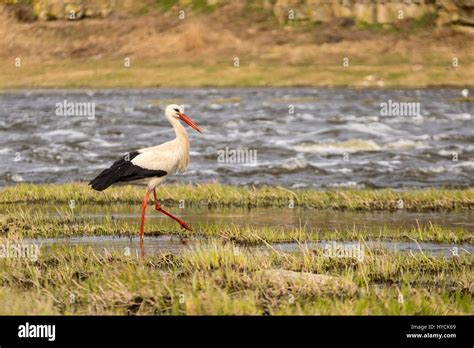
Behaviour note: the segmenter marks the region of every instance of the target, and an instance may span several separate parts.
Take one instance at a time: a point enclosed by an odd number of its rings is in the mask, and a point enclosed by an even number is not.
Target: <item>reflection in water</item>
[[[396,212],[364,212],[321,210],[317,210],[302,208],[242,208],[228,207],[210,208],[206,206],[188,206],[184,209],[172,205],[167,208],[171,213],[176,214],[191,225],[223,223],[228,224],[260,226],[277,226],[288,228],[304,226],[310,229],[321,229],[330,230],[356,227],[363,228],[395,227],[408,229],[413,227],[430,225],[430,223],[446,227],[461,227],[467,230],[474,231],[474,211],[455,213],[433,212],[429,213],[409,212],[402,211]],[[140,207],[124,204],[95,205],[91,204],[86,205],[76,204],[74,211],[76,217],[94,220],[100,220],[107,216],[133,223],[138,223],[140,216]],[[62,205],[34,204],[23,205],[18,203],[17,207],[22,207],[59,217],[57,209],[69,209],[66,203]],[[148,222],[157,219],[170,219],[165,216],[150,209],[146,216]],[[8,205],[0,205],[0,212],[10,209]]]
[[[82,245],[87,245],[99,252],[117,252],[129,256],[135,256],[142,255],[142,250],[139,244],[138,237],[131,238],[127,237],[99,236],[89,236],[85,237],[71,237],[36,239],[25,239],[24,243],[33,243],[41,245],[41,250],[47,252],[48,248],[54,245],[65,245],[69,246]],[[421,251],[426,254],[441,256],[451,256],[474,252],[474,246],[466,244],[459,245],[455,244],[445,244],[422,242],[418,243],[401,241],[367,241],[363,248],[385,248],[402,252],[408,252],[417,253]],[[168,236],[150,236],[144,238],[143,252],[147,255],[162,254],[178,254],[190,249],[201,243],[205,243],[204,240],[195,238],[191,239],[184,245],[179,238]],[[301,244],[295,243],[276,243],[271,246],[245,247],[252,249],[257,249],[260,251],[269,251],[274,250],[284,252],[299,252],[303,249],[308,250],[314,250],[318,249],[323,250],[329,245],[336,242],[324,241],[319,242],[309,242]],[[338,246],[353,248],[358,242],[350,241],[337,241]]]
[[[174,205],[168,209],[191,224],[189,225],[226,224],[261,226],[276,226],[290,229],[305,226],[308,231],[317,230],[330,231],[356,228],[373,229],[388,227],[407,229],[435,224],[445,227],[461,227],[469,231],[474,231],[474,212],[450,213],[437,212],[433,213],[397,212],[393,213],[385,212],[359,212],[320,210],[316,210],[301,208],[232,208],[228,207],[208,209],[207,205],[202,207],[196,206],[181,209]],[[80,245],[89,245],[98,250],[106,249],[135,254],[178,253],[195,244],[202,241],[198,238],[190,239],[185,246],[178,237],[162,236],[145,236],[143,245],[139,242],[138,223],[140,215],[140,207],[125,204],[105,205],[90,205],[76,205],[74,212],[76,218],[94,221],[108,217],[129,222],[137,225],[136,236],[128,238],[124,237],[102,236],[63,238],[41,239],[32,241],[47,246],[53,244]],[[474,247],[467,245],[463,245],[428,243],[420,243],[424,252],[448,255],[453,247],[472,252]],[[63,207],[56,205],[34,204],[28,204],[28,208],[33,212],[38,212],[59,218],[58,208],[69,209],[65,203]],[[384,241],[380,246],[396,250],[418,252],[419,248],[415,242],[394,242]],[[273,245],[277,250],[288,251],[298,251],[299,245],[294,243],[281,243]],[[148,222],[158,219],[169,219],[159,212],[149,211],[147,217]],[[324,248],[324,242],[306,244],[310,248]],[[10,208],[8,205],[0,205],[0,213]]]
[[[144,237],[143,249],[139,242],[139,237],[125,237],[103,236],[84,236],[82,237],[68,237],[28,239],[23,240],[24,243],[33,243],[41,245],[42,250],[46,250],[53,245],[65,245],[69,246],[82,245],[86,245],[92,247],[95,251],[102,252],[106,250],[111,253],[114,251],[129,256],[136,256],[143,255],[142,250],[146,255],[171,253],[174,254],[180,253],[188,247],[181,242],[179,238],[168,236],[160,236]]]

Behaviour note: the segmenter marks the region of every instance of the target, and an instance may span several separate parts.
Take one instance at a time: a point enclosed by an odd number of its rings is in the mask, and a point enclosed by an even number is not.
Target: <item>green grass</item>
[[[380,315],[470,315],[474,309],[472,302],[472,256],[460,256],[456,258],[432,258],[421,254],[410,256],[384,250],[370,251],[363,262],[341,258],[328,258],[315,251],[302,249],[300,253],[285,253],[273,251],[251,251],[231,243],[213,241],[199,244],[179,255],[154,255],[143,259],[118,253],[98,254],[88,247],[55,247],[47,253],[42,253],[37,261],[20,258],[0,258],[0,314],[86,314],[153,315],[171,314],[176,315],[277,315],[284,314],[307,315],[323,314],[338,315]],[[278,283],[265,275],[264,270],[271,274],[282,270],[334,276],[333,280],[321,285],[290,279]],[[399,303],[400,293],[404,301]]]
[[[396,211],[400,200],[403,201],[403,209],[407,211],[465,211],[474,209],[474,188],[464,189],[412,189],[402,190],[382,189],[378,190],[364,189],[325,190],[309,189],[290,189],[283,187],[262,186],[258,187],[241,187],[224,185],[217,183],[205,184],[173,184],[160,186],[157,190],[160,201],[171,205],[183,200],[189,205],[204,204],[210,206],[287,207],[292,204],[297,207],[305,207],[313,209],[327,209],[361,211]],[[101,204],[114,203],[141,203],[144,193],[144,187],[130,186],[113,187],[103,192],[97,192],[91,189],[84,183],[69,183],[60,185],[48,184],[21,184],[1,189],[0,194],[0,203],[17,203],[21,202],[34,203],[69,203],[72,199],[77,203],[88,204],[97,203]]]
[[[300,86],[343,87],[377,87],[376,82],[364,80],[367,76],[373,75],[384,81],[384,87],[399,87],[408,88],[434,86],[465,86],[470,83],[466,78],[472,70],[471,64],[465,64],[455,69],[445,69],[450,62],[446,59],[440,63],[425,65],[422,71],[413,71],[413,63],[405,57],[399,58],[385,55],[383,64],[371,56],[350,56],[350,67],[342,67],[342,56],[331,56],[331,61],[326,61],[321,58],[282,63],[281,59],[264,59],[244,54],[240,56],[240,68],[233,67],[233,56],[223,57],[211,65],[207,62],[197,59],[193,62],[181,63],[166,61],[158,63],[149,59],[132,58],[131,68],[125,68],[121,58],[107,58],[101,61],[79,58],[73,58],[61,60],[35,61],[35,58],[25,58],[21,68],[7,65],[0,68],[0,84],[4,90],[28,88],[110,88],[203,87],[292,87]]]
[[[148,253],[144,259],[133,253],[129,256],[119,251],[99,252],[86,245],[72,246],[57,244],[41,248],[38,259],[0,257],[0,315],[38,314],[69,315],[77,314],[108,315],[407,315],[470,315],[474,310],[472,296],[474,277],[472,266],[474,256],[463,251],[456,256],[435,256],[428,253],[404,253],[387,249],[375,242],[383,240],[455,243],[473,243],[473,232],[463,228],[449,228],[431,224],[407,228],[392,227],[332,229],[296,227],[238,225],[222,223],[196,223],[193,232],[183,233],[175,222],[168,219],[147,219],[145,235],[165,235],[185,236],[191,240],[180,253]],[[67,237],[106,235],[138,237],[138,223],[114,219],[107,213],[103,219],[85,218],[67,207],[72,198],[79,204],[95,204],[140,203],[144,189],[131,186],[110,189],[103,193],[92,192],[85,184],[72,183],[60,185],[40,185],[24,184],[2,189],[0,199],[3,204],[0,217],[0,246],[18,243],[29,243],[24,238]],[[185,198],[188,204],[216,205],[255,206],[286,206],[290,197],[298,206],[352,210],[393,209],[400,198],[410,210],[472,210],[473,190],[345,190],[339,191],[297,190],[275,187],[244,188],[227,186],[214,183],[202,185],[167,185],[159,188],[160,196],[171,204]],[[364,259],[327,257],[321,249],[305,242],[320,242],[325,240],[352,240],[365,245]],[[270,244],[279,242],[294,242],[300,250],[292,252],[279,251]],[[38,208],[37,203],[57,204],[56,211]],[[329,277],[328,281],[314,282],[312,277]],[[29,202],[37,205],[12,206],[19,202]]]
[[[415,19],[415,20],[412,26],[412,29],[416,30],[430,28],[428,27],[433,27],[435,24],[436,19],[438,16],[438,14],[434,12],[432,13],[426,13],[419,17]]]
[[[203,0],[183,1],[181,2],[177,0],[156,0],[156,6],[160,11],[167,12],[173,9],[185,10],[191,8],[193,12],[200,13],[206,13],[211,12],[223,5],[218,2],[214,5],[210,5],[207,0]]]
[[[304,225],[293,227],[274,226],[270,225],[256,226],[250,224],[240,225],[222,222],[215,223],[201,222],[192,223],[193,232],[184,231],[173,221],[169,219],[147,219],[144,231],[146,236],[168,235],[198,239],[212,240],[216,239],[241,245],[264,245],[269,243],[318,241],[331,240],[358,240],[362,237],[375,240],[382,238],[387,240],[402,241],[412,241],[444,243],[474,243],[474,236],[471,230],[462,227],[446,227],[434,224],[419,225],[410,227],[368,226],[357,226],[337,228],[308,227]],[[28,238],[73,237],[82,236],[103,236],[107,235],[127,237],[137,237],[139,229],[139,218],[138,213],[135,221],[116,219],[105,212],[103,219],[93,219],[77,216],[66,206],[56,208],[56,212],[36,210],[28,207],[9,207],[0,214],[0,235],[15,239]],[[149,215],[157,214],[150,205],[148,212]]]
[[[179,1],[177,0],[156,0],[156,5],[158,9],[163,11],[166,12],[170,10],[175,6],[179,4]]]
[[[388,30],[383,27],[385,26],[381,23],[371,23],[364,21],[361,20],[356,22],[356,27],[359,29],[364,30],[368,30],[376,32],[384,32],[384,31],[388,32]]]

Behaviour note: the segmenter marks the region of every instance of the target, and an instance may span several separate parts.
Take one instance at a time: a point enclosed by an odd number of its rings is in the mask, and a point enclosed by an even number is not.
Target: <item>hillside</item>
[[[417,18],[406,17],[402,20],[387,24],[366,21],[351,17],[326,17],[324,21],[304,17],[301,13],[295,20],[281,20],[275,7],[279,2],[236,2],[218,1],[213,5],[206,2],[139,2],[128,12],[118,11],[92,12],[85,7],[76,9],[77,17],[71,20],[42,13],[37,4],[4,5],[0,11],[0,34],[2,41],[0,48],[0,87],[4,89],[15,88],[90,88],[182,86],[359,86],[365,87],[463,86],[473,85],[474,67],[474,28],[451,23],[440,25],[438,13],[424,14]],[[184,10],[184,18],[180,18],[180,8]],[[72,7],[62,6],[62,11]]]

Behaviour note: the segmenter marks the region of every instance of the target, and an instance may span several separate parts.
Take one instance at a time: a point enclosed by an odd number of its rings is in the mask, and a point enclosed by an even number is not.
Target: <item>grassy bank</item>
[[[242,2],[232,2],[209,12],[191,11],[184,20],[177,20],[175,11],[159,11],[135,17],[116,19],[99,19],[20,22],[0,11],[0,34],[2,41],[0,48],[0,85],[2,89],[31,88],[118,88],[232,86],[321,86],[388,87],[469,86],[474,84],[473,31],[467,27],[436,27],[433,22],[402,21],[391,27],[336,21],[322,24],[314,23],[278,23],[271,10],[262,11],[249,8]]]
[[[195,315],[238,315],[321,315],[468,315],[473,312],[472,293],[474,278],[472,267],[474,255],[460,251],[459,256],[433,255],[427,252],[409,253],[386,249],[380,244],[365,243],[389,240],[470,244],[474,242],[472,232],[461,227],[451,228],[431,224],[407,228],[397,227],[330,229],[290,228],[219,223],[194,225],[194,232],[183,232],[176,223],[167,219],[147,219],[145,235],[171,235],[189,238],[189,243],[178,253],[149,252],[144,259],[135,254],[126,254],[120,249],[99,252],[86,245],[64,245],[40,246],[38,258],[0,257],[0,314]],[[72,199],[76,205],[97,204],[140,204],[144,188],[131,186],[115,187],[103,193],[93,192],[85,184],[73,183],[60,185],[40,185],[26,184],[5,188],[1,190],[0,246],[30,243],[26,238],[97,236],[106,235],[135,237],[137,245],[138,223],[114,218],[109,214],[94,218],[82,216],[68,206]],[[175,205],[184,198],[187,204],[209,206],[269,206],[287,208],[291,198],[295,205],[311,209],[396,210],[401,198],[405,209],[427,211],[438,210],[459,211],[472,209],[474,190],[345,190],[321,191],[310,189],[293,190],[277,187],[243,188],[212,183],[203,185],[166,185],[160,188],[160,196],[167,205]],[[329,256],[320,248],[304,242],[351,240],[365,246],[363,259]],[[295,242],[300,250],[290,252],[280,251],[270,245],[279,242]],[[57,205],[55,211],[37,209],[44,203]],[[151,205],[147,212],[153,214]]]
[[[141,88],[170,87],[262,87],[270,86],[277,87],[307,86],[328,87],[398,87],[409,88],[435,86],[456,86],[465,87],[474,84],[474,80],[465,78],[474,73],[474,67],[470,65],[450,70],[448,61],[427,65],[421,70],[413,70],[413,62],[397,62],[386,64],[379,62],[373,65],[369,63],[360,63],[349,68],[343,67],[339,62],[342,58],[337,57],[317,65],[292,65],[248,57],[239,57],[243,60],[239,68],[232,66],[232,59],[229,55],[228,60],[210,64],[206,62],[194,62],[188,63],[164,62],[158,63],[150,59],[135,60],[133,68],[125,68],[120,60],[107,58],[97,61],[78,59],[38,61],[34,58],[25,59],[22,68],[17,68],[10,64],[0,70],[0,86],[4,89],[51,88]]]
[[[192,185],[188,184],[172,184],[160,186],[157,191],[160,202],[172,205],[183,201],[187,204],[194,205],[202,204],[210,206],[287,207],[291,205],[316,209],[327,209],[365,211],[381,210],[388,211],[404,210],[411,211],[451,211],[472,210],[474,206],[474,188],[458,190],[454,189],[410,189],[402,190],[382,189],[378,190],[364,189],[325,190],[309,189],[290,189],[283,187],[264,186],[260,187],[240,187],[213,183]],[[97,192],[93,190],[85,183],[70,183],[66,184],[21,184],[0,189],[0,203],[69,203],[72,199],[75,204],[141,203],[144,193],[143,187],[129,185],[112,187],[103,192]]]
[[[239,245],[265,245],[270,243],[319,241],[328,240],[357,240],[361,238],[376,240],[380,238],[397,241],[412,241],[462,244],[474,242],[474,235],[469,229],[462,227],[446,227],[435,224],[421,225],[409,227],[370,226],[338,228],[307,227],[303,221],[300,226],[290,228],[272,225],[262,226],[255,226],[251,224],[241,225],[223,222],[217,223],[207,223],[201,222],[192,224],[193,231],[184,231],[173,221],[169,219],[149,219],[145,225],[145,236],[169,235],[194,239],[216,240],[235,243]],[[138,237],[139,216],[133,222],[117,219],[106,213],[102,219],[95,219],[77,216],[65,205],[58,207],[55,212],[34,210],[27,207],[12,207],[8,208],[0,214],[0,234],[14,240],[25,238],[75,237],[82,236],[105,236]],[[159,214],[149,207],[148,215]]]
[[[377,315],[439,315],[470,314],[474,310],[472,300],[472,255],[449,258],[433,258],[422,254],[409,256],[384,250],[369,251],[362,263],[350,258],[327,258],[316,252],[303,249],[300,253],[264,252],[249,251],[230,243],[215,242],[199,244],[179,255],[157,255],[142,259],[117,253],[97,254],[87,247],[59,247],[33,261],[23,258],[0,259],[0,314],[90,314],[153,315],[170,314],[181,315],[224,314],[277,315],[282,314]]]
[[[197,185],[172,184],[161,186],[158,191],[161,203],[175,211],[179,203],[204,209],[219,207],[277,207],[284,209],[297,208],[356,211],[374,211],[459,212],[472,210],[474,203],[474,189],[458,190],[436,189],[404,190],[406,191],[358,189],[330,190],[302,189],[291,190],[283,187],[240,187],[210,183]],[[139,206],[143,195],[144,187],[132,186],[113,187],[101,193],[92,190],[82,182],[56,185],[22,184],[2,189],[0,197],[1,210],[0,219],[0,233],[10,238],[65,237],[107,235],[136,237],[138,229],[138,210],[136,220],[114,218],[113,213],[105,211],[103,217],[94,219],[82,216],[70,207],[71,200],[78,207],[93,204],[107,205],[130,204]],[[350,226],[338,229],[306,226],[303,220],[298,227],[288,228],[281,226],[260,226],[246,225],[221,222],[193,222],[193,232],[184,233],[175,222],[168,219],[150,219],[145,225],[145,235],[174,235],[194,238],[215,239],[245,245],[253,245],[269,243],[332,240],[357,240],[361,237],[368,239],[412,240],[447,243],[473,243],[473,233],[466,227],[445,227],[434,224],[420,224],[411,227],[377,226]],[[155,215],[151,199],[147,214]],[[41,209],[41,204],[47,204],[49,208]]]

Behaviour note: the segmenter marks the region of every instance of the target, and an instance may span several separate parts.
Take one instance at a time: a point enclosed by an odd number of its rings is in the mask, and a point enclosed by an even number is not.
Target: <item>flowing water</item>
[[[293,187],[377,187],[472,186],[474,178],[474,129],[472,122],[474,103],[463,100],[459,89],[381,90],[285,88],[235,89],[128,90],[100,90],[8,91],[0,94],[0,185],[9,185],[19,182],[49,182],[88,181],[122,154],[128,151],[161,143],[175,136],[163,115],[164,105],[173,102],[184,105],[186,112],[205,130],[203,135],[198,134],[191,129],[191,163],[187,173],[171,177],[168,181],[203,182],[214,180],[230,184],[275,184]],[[420,116],[382,116],[381,102],[419,102]],[[94,114],[85,116],[63,116],[58,113],[57,103],[94,103]],[[244,163],[233,163],[232,150],[244,149]]]

